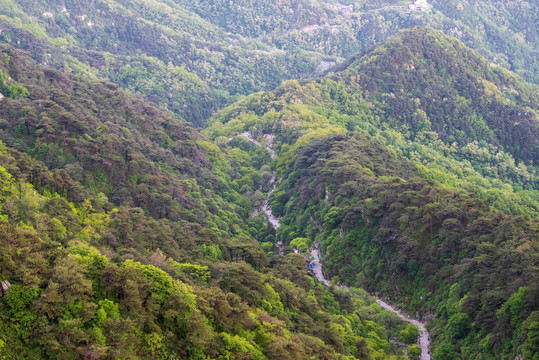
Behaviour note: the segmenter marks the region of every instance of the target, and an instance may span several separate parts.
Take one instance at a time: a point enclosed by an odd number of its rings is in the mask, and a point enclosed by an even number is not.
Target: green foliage
[[[312,248],[312,242],[310,239],[306,238],[294,238],[290,243],[290,247],[291,247],[300,251],[301,252],[306,252],[311,246]]]
[[[221,250],[219,246],[215,244],[213,245],[208,245],[202,244],[201,247],[204,254],[206,256],[215,260],[219,260],[222,258],[222,254]]]
[[[448,343],[444,343],[437,347],[433,354],[433,360],[454,360],[456,355],[454,350],[454,346]]]
[[[98,78],[104,78],[133,93],[140,94],[151,101],[200,127],[214,111],[241,95],[275,88],[284,80],[322,73],[336,63],[386,40],[400,30],[416,26],[428,26],[458,37],[468,45],[488,56],[489,61],[510,69],[537,83],[539,69],[536,64],[533,49],[537,48],[537,38],[531,30],[535,28],[533,12],[529,2],[511,1],[502,2],[458,0],[445,1],[433,0],[429,11],[417,13],[408,11],[406,1],[349,1],[344,4],[298,0],[277,3],[268,0],[255,2],[239,0],[232,3],[221,0],[210,3],[198,0],[160,1],[145,2],[141,0],[86,3],[56,8],[43,0],[36,2],[22,0],[3,2],[0,41],[11,44],[30,53],[35,60],[57,69],[81,75],[92,81]],[[514,92],[509,88],[503,91],[508,98],[514,97]],[[429,63],[418,58],[418,66],[428,67]],[[428,128],[428,122],[420,122],[417,127]]]
[[[17,83],[13,83],[10,85],[6,85],[7,78],[2,69],[0,69],[0,93],[4,96],[6,96],[10,98],[15,99],[22,95],[29,95],[29,91],[23,86]]]
[[[33,157],[56,170],[53,175],[46,178],[33,175],[31,181],[38,191],[58,192],[72,200],[89,199],[83,206],[78,223],[64,229],[55,221],[55,240],[62,241],[74,227],[84,227],[79,234],[80,241],[91,243],[104,236],[109,221],[117,222],[129,216],[125,212],[105,215],[95,211],[94,207],[105,206],[108,201],[141,208],[156,220],[168,219],[174,222],[184,221],[214,224],[209,227],[219,235],[229,238],[245,236],[249,231],[245,219],[252,208],[249,198],[261,182],[256,169],[247,164],[238,165],[234,156],[230,158],[218,147],[201,139],[195,131],[169,114],[122,91],[110,83],[89,83],[77,78],[50,70],[44,71],[21,54],[16,54],[12,48],[3,46],[1,52],[9,56],[14,79],[36,90],[33,98],[21,97],[5,103],[0,112],[0,116],[11,120],[3,125],[0,137],[9,146],[27,150]],[[142,248],[163,249],[168,226],[154,225],[160,229],[147,234],[145,241],[136,243]],[[237,189],[229,185],[231,181],[243,179],[247,175],[252,181]],[[121,235],[121,240],[135,243],[133,228]],[[64,83],[70,83],[74,88],[63,88]],[[25,68],[32,69],[31,74],[23,69],[23,63]],[[63,222],[62,216],[52,216]],[[173,193],[164,195],[164,189]],[[62,132],[67,136],[62,141]],[[42,100],[47,106],[40,106]]]
[[[523,345],[522,352],[525,358],[534,360],[538,357],[539,351],[539,320],[539,314],[536,310],[535,312],[531,314],[524,325],[525,332],[526,336],[526,340]]]
[[[204,134],[212,139],[237,136],[245,131],[262,136],[274,136],[273,145],[278,157],[272,161],[279,184],[270,199],[273,212],[281,217],[275,240],[297,247],[301,238],[319,240],[326,277],[354,286],[362,286],[399,301],[412,312],[433,315],[431,326],[434,351],[442,358],[490,356],[513,359],[529,343],[525,334],[534,321],[528,319],[537,308],[535,281],[539,206],[537,192],[537,89],[504,70],[494,66],[458,41],[434,30],[418,28],[404,31],[384,45],[357,56],[323,78],[288,82],[271,92],[252,95],[214,115]],[[340,309],[328,298],[325,305],[333,312]],[[402,328],[395,335],[403,341],[408,329]],[[385,347],[372,335],[372,346]],[[415,331],[408,341],[412,344],[418,338]],[[510,98],[504,89],[514,89]]]
[[[252,119],[246,120],[247,114],[259,114],[255,128],[278,135],[282,146],[281,159],[292,157],[294,151],[314,138],[347,130],[354,130],[376,137],[394,155],[400,154],[413,161],[421,176],[453,191],[464,189],[487,201],[496,208],[508,214],[537,216],[539,213],[537,167],[533,160],[538,157],[536,112],[537,104],[536,87],[523,82],[510,73],[489,65],[485,60],[459,42],[438,32],[426,29],[411,29],[401,33],[395,40],[351,60],[340,68],[338,72],[316,81],[302,83],[289,82],[267,95],[254,95],[215,115],[205,133],[208,137],[232,136],[243,131],[245,126],[253,126]],[[274,212],[280,215],[288,198],[278,188],[271,200]],[[435,70],[439,63],[456,69],[447,80],[437,77]],[[339,207],[326,212],[327,227],[335,227],[340,218]],[[508,103],[502,93],[504,87],[511,87],[518,94]],[[383,87],[380,74],[390,73],[392,88]],[[457,113],[447,114],[437,105],[444,102],[448,108],[459,109]],[[422,60],[430,67],[411,68],[409,64]],[[428,127],[416,125],[427,120],[432,124]],[[442,45],[452,50],[445,54]],[[515,107],[520,109],[520,115],[514,113]],[[500,119],[499,113],[508,114]],[[365,171],[371,170],[367,164]]]
[[[180,277],[186,276],[190,277],[197,282],[206,283],[210,277],[210,273],[207,266],[203,266],[194,264],[186,263],[178,263],[169,257],[168,261],[170,265],[176,272]]]
[[[406,352],[409,357],[414,358],[419,358],[421,354],[421,349],[418,344],[414,344],[409,346],[408,345]]]
[[[497,312],[497,316],[501,317],[509,313],[511,326],[518,327],[523,323],[524,319],[523,315],[526,313],[525,309],[526,299],[528,295],[529,291],[529,287],[522,287],[508,299]]]
[[[399,335],[399,340],[406,344],[414,344],[416,343],[419,336],[419,332],[418,327],[412,324],[408,324],[405,329],[400,332]]]
[[[266,359],[262,352],[254,345],[249,342],[245,339],[236,335],[230,335],[226,333],[220,333],[221,337],[225,347],[225,354],[222,359],[240,358],[244,358],[255,360],[262,360]]]
[[[103,8],[102,3],[80,5],[96,25],[56,12],[49,18],[43,4],[8,3],[10,17],[0,16],[3,40],[21,37],[34,55],[51,52],[51,65],[84,74],[90,81],[39,66],[9,46],[1,45],[2,84],[10,93],[0,111],[0,177],[0,276],[13,284],[0,301],[0,336],[6,358],[167,358],[292,358],[296,359],[383,358],[405,356],[396,341],[413,342],[417,339],[417,329],[383,312],[363,290],[347,292],[318,284],[306,270],[303,256],[272,245],[278,241],[304,250],[319,241],[326,276],[390,296],[415,312],[431,312],[434,359],[523,356],[533,359],[537,350],[537,209],[537,88],[492,65],[457,41],[436,31],[421,29],[406,30],[388,43],[351,59],[338,72],[319,79],[286,82],[272,92],[250,95],[215,115],[203,136],[161,107],[198,123],[233,96],[279,85],[282,79],[314,71],[324,52],[288,51],[304,31],[297,31],[275,51],[272,40],[246,40],[223,32],[174,3],[134,2]],[[298,17],[297,26],[310,26],[314,16],[342,19],[335,8],[302,2],[294,14],[285,6],[272,4],[267,9]],[[264,32],[291,31],[287,24],[263,23],[245,13],[221,19],[223,28],[236,26],[229,18],[254,25],[232,30],[264,38]],[[264,201],[274,169],[278,188],[269,200],[282,225],[276,232],[262,214],[250,216]],[[95,80],[101,75],[158,103],[147,103],[110,83]],[[344,54],[358,44],[343,48],[349,36],[342,37],[331,54]],[[207,18],[223,9],[208,11],[194,2],[184,3]],[[257,146],[240,134],[246,131],[264,145]],[[247,2],[238,7],[262,10],[259,3]],[[377,17],[378,10],[366,13],[360,24]],[[107,39],[95,38],[96,28],[107,34]],[[383,37],[400,27],[395,25],[378,35]],[[118,22],[116,28],[102,27],[110,21]],[[372,41],[360,35],[361,47]],[[269,141],[278,158],[270,157]],[[132,55],[135,44],[141,52]]]
[[[289,51],[300,49],[314,51],[327,55],[335,55],[346,58],[354,53],[385,40],[399,31],[415,25],[428,26],[458,37],[469,46],[477,49],[483,54],[487,54],[490,60],[523,74],[531,81],[537,82],[537,67],[534,63],[532,50],[537,43],[537,39],[528,30],[534,28],[533,20],[525,14],[531,10],[527,2],[522,3],[514,1],[493,3],[488,1],[429,1],[430,6],[425,12],[410,12],[407,7],[411,2],[395,1],[345,1],[338,4],[331,2],[286,1],[278,4],[270,2],[253,2],[238,0],[232,4],[222,0],[209,3],[199,0],[181,0],[180,3],[207,20],[228,32],[259,40],[269,44],[274,44]],[[324,70],[324,66],[320,65],[320,70]]]
[[[402,349],[391,345],[406,325],[401,321],[388,318],[365,292],[341,293],[316,283],[299,255],[280,256],[275,246],[275,230],[265,222],[263,214],[250,219],[255,202],[265,198],[260,190],[272,177],[269,152],[239,138],[216,146],[166,113],[104,82],[89,83],[65,74],[38,67],[27,58],[5,47],[13,77],[32,90],[31,95],[3,102],[0,137],[7,143],[0,143],[0,279],[8,279],[12,285],[0,301],[0,338],[4,342],[1,355],[7,358],[82,358],[90,355],[97,358],[293,358],[338,359],[352,356],[363,358],[370,353],[379,358],[402,356]],[[273,250],[264,252],[257,240],[267,241]]]
[[[447,336],[452,339],[457,339],[461,338],[466,335],[469,330],[470,324],[470,320],[468,314],[464,313],[456,313],[451,316],[448,321],[446,332]]]
[[[289,225],[280,232],[281,240],[311,234],[308,226],[302,225],[306,214],[314,214],[310,221],[318,228],[322,251],[326,253],[323,265],[329,274],[354,284],[392,293],[393,284],[397,284],[413,311],[431,309],[434,313],[440,339],[461,344],[472,342],[476,332],[486,334],[493,332],[513,346],[507,348],[509,353],[523,342],[524,338],[513,340],[512,334],[521,332],[523,322],[537,305],[527,296],[529,289],[506,285],[521,283],[519,274],[534,273],[532,255],[537,249],[536,236],[539,229],[536,219],[512,217],[490,210],[487,204],[469,194],[449,192],[419,178],[403,159],[394,158],[375,142],[359,134],[348,134],[323,138],[301,148],[290,162],[290,174],[302,171],[302,177],[294,180],[294,186],[289,186],[292,175],[282,181],[290,200],[283,215]],[[411,344],[417,341],[417,329],[409,328],[399,332],[399,340]],[[336,222],[326,222],[327,214],[338,205],[342,217]],[[453,273],[459,274],[450,291],[443,284],[451,281]],[[502,263],[513,270],[520,269],[516,273],[506,272]],[[326,186],[334,191],[326,198]],[[478,291],[487,292],[488,296],[479,296]],[[530,249],[526,254],[517,249]],[[527,233],[522,239],[519,234],[523,231]],[[327,224],[339,224],[333,229]],[[526,286],[535,286],[528,280]],[[463,228],[462,221],[469,225]],[[502,350],[495,348],[494,353]],[[472,349],[466,351],[483,351]]]

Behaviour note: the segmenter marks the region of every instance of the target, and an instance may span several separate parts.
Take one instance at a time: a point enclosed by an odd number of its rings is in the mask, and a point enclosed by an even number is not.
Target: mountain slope
[[[525,217],[512,217],[490,210],[487,204],[468,194],[443,190],[417,177],[401,177],[385,169],[386,164],[378,159],[385,159],[389,154],[377,154],[369,142],[351,135],[325,138],[300,149],[289,169],[291,175],[283,178],[281,190],[273,203],[275,209],[284,209],[281,213],[287,225],[279,235],[284,241],[303,236],[320,240],[326,274],[334,280],[380,292],[432,320],[430,324],[436,355],[448,350],[454,356],[473,358],[479,355],[494,358],[512,358],[522,353],[532,360],[534,355],[534,328],[537,324],[537,300],[539,275],[537,271],[539,244],[539,222]],[[401,166],[411,166],[404,161]],[[434,359],[446,358],[439,355]]]
[[[535,8],[530,1],[435,1],[422,11],[410,11],[411,1],[362,1],[339,3],[324,1],[205,1],[189,0],[167,1],[143,1],[127,0],[67,3],[63,1],[9,1],[0,4],[0,41],[28,51],[35,60],[45,65],[83,75],[91,79],[104,78],[132,92],[142,94],[146,99],[201,128],[213,112],[232,102],[241,95],[274,88],[287,79],[308,77],[321,72],[358,52],[382,42],[402,29],[420,25],[440,29],[459,38],[493,62],[510,69],[537,84],[537,59],[538,37],[534,14]]]
[[[265,150],[240,137],[230,140],[237,148],[220,149],[177,118],[107,82],[87,80],[35,64],[26,54],[9,46],[0,45],[0,245],[0,357],[7,359],[100,359],[119,358],[142,359],[220,359],[231,358],[254,359],[402,359],[405,355],[398,342],[404,332],[413,343],[418,333],[393,314],[382,310],[364,290],[345,292],[318,284],[307,270],[302,254],[282,254],[274,243],[275,231],[261,216],[250,218],[251,210],[265,199],[260,191],[271,176],[267,164],[271,159]]]
[[[448,1],[434,0],[428,2],[426,8],[420,7],[423,11],[412,11],[409,6],[415,1],[319,1],[313,2],[300,0],[275,2],[223,1],[177,0],[180,4],[192,10],[205,19],[227,31],[250,38],[254,38],[287,50],[298,48],[346,58],[361,50],[383,42],[400,30],[414,26],[429,26],[461,39],[468,46],[479,51],[491,61],[518,73],[529,81],[537,83],[538,64],[537,41],[537,7],[530,1]]]
[[[526,83],[507,71],[489,64],[475,52],[440,32],[426,28],[414,28],[400,33],[385,44],[357,56],[337,71],[319,79],[288,82],[271,92],[249,96],[215,115],[204,133],[225,148],[228,138],[247,130],[260,140],[273,136],[277,157],[272,163],[279,183],[271,199],[272,210],[282,218],[276,239],[286,243],[305,238],[320,245],[326,275],[333,276],[335,282],[363,286],[386,296],[428,320],[434,342],[434,359],[475,358],[510,359],[521,355],[533,360],[538,350],[535,344],[539,305],[537,301],[539,235],[537,177],[538,87]]]
[[[36,67],[31,60],[3,45],[2,54],[4,61],[2,71],[14,81],[25,86],[30,94],[16,99],[5,98],[0,111],[3,120],[0,137],[7,145],[26,152],[65,175],[69,174],[83,185],[104,193],[115,203],[144,207],[152,217],[176,219],[197,219],[202,221],[212,214],[206,214],[212,198],[217,199],[221,195],[211,196],[206,190],[226,195],[231,193],[228,189],[229,177],[219,179],[212,171],[216,172],[208,154],[212,148],[192,128],[152,105],[117,89],[117,85],[100,82],[90,83],[55,71]],[[223,209],[228,209],[230,202],[221,198],[218,202]],[[231,214],[239,221],[238,214],[233,210]],[[201,198],[197,194],[200,190],[205,195]]]
[[[460,145],[475,141],[485,141],[503,148],[518,160],[530,162],[539,158],[539,139],[536,109],[538,108],[537,87],[522,82],[512,74],[490,65],[484,58],[455,39],[448,38],[441,33],[422,28],[404,32],[365,56],[349,60],[350,64],[333,79],[352,83],[359,73],[358,85],[369,91],[370,97],[381,102],[387,117],[402,127],[408,126],[414,132],[420,127],[431,127],[445,143],[456,142]],[[424,111],[428,119],[421,119],[418,110]]]
[[[384,139],[389,146],[420,165],[423,175],[450,189],[464,188],[489,201],[494,206],[508,213],[537,215],[539,211],[537,191],[539,185],[536,161],[538,154],[537,86],[525,83],[510,73],[498,67],[488,65],[477,53],[463,47],[462,43],[439,32],[426,28],[415,28],[403,32],[383,45],[343,65],[341,70],[314,81],[290,82],[270,93],[252,96],[221,112],[213,122],[225,124],[243,112],[253,112],[261,118],[264,131],[282,131],[288,141],[296,139],[288,137],[289,128],[304,122],[300,119],[308,116],[315,127],[332,125],[350,130],[360,130]],[[213,138],[220,135],[231,136],[231,132],[218,126],[212,126],[207,133]],[[286,120],[287,116],[297,120]]]
[[[275,87],[284,79],[294,78],[314,70],[319,62],[317,54],[278,51],[263,44],[235,44],[237,38],[228,36],[224,31],[173,3],[125,1],[67,4],[63,2],[42,1],[38,3],[28,2],[6,3],[6,15],[0,16],[0,24],[3,29],[1,36],[2,40],[30,52],[35,60],[61,70],[67,69],[86,76],[106,78],[133,92],[138,92],[198,126],[218,108],[238,95]]]

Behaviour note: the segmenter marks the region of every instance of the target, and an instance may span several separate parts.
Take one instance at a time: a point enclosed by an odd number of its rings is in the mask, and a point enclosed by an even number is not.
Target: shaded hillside
[[[539,158],[539,139],[537,113],[539,102],[537,95],[538,88],[523,82],[511,73],[491,65],[476,52],[464,46],[460,41],[446,37],[443,33],[424,28],[402,31],[398,36],[363,56],[350,60],[345,69],[332,78],[347,83],[356,83],[369,92],[369,99],[378,100],[392,126],[412,133],[425,129],[435,131],[443,141],[450,144],[456,141],[460,146],[474,141],[490,143],[501,147],[517,159],[529,163]]]
[[[283,143],[294,142],[301,133],[293,131],[315,127],[359,130],[384,140],[390,148],[415,162],[423,176],[449,189],[465,189],[489,201],[491,205],[508,213],[537,216],[539,212],[539,180],[536,160],[539,154],[537,104],[537,87],[524,82],[506,70],[490,65],[476,53],[438,31],[421,27],[402,32],[387,43],[351,60],[338,71],[320,79],[289,82],[269,93],[253,95],[218,113],[206,133],[213,138],[222,135],[228,137],[240,128],[238,121],[250,127],[255,123],[257,131],[270,132],[284,136]],[[255,114],[259,119],[243,116],[250,113]]]
[[[429,26],[461,39],[467,46],[477,50],[491,61],[518,73],[529,81],[537,83],[538,65],[537,7],[530,1],[483,1],[431,0],[423,11],[411,11],[409,7],[414,1],[377,0],[359,1],[319,1],[313,2],[298,0],[274,2],[222,1],[178,0],[178,2],[210,22],[230,32],[271,44],[283,49],[290,50],[298,48],[346,58],[363,49],[381,43],[401,30],[414,26]]]
[[[214,216],[212,209],[218,206],[229,213],[231,223],[236,223],[241,228],[246,228],[242,219],[248,215],[248,200],[230,189],[231,175],[235,176],[227,160],[217,161],[223,154],[215,153],[211,144],[205,141],[189,126],[141,99],[130,95],[118,89],[116,85],[109,83],[84,81],[56,71],[37,67],[29,58],[16,52],[11,48],[2,46],[2,71],[14,81],[27,89],[29,95],[3,99],[0,111],[2,120],[0,138],[9,146],[26,152],[52,169],[58,169],[58,176],[70,177],[80,182],[84,186],[105,194],[115,203],[144,208],[153,217],[160,218],[196,220],[205,223]],[[70,182],[66,180],[65,191],[69,194]]]
[[[147,100],[155,101],[160,107],[168,109],[198,126],[217,109],[238,95],[278,86],[282,80],[299,77],[303,74],[312,72],[318,66],[320,55],[307,52],[283,52],[262,44],[237,43],[237,37],[228,35],[221,29],[205,21],[174,3],[127,1],[66,4],[62,2],[7,2],[0,20],[2,31],[0,37],[3,41],[28,51],[36,61],[63,70],[67,70],[93,78],[105,78],[131,91],[143,94]]]
[[[0,299],[0,355],[7,359],[45,358],[50,359],[81,358],[104,359],[122,357],[146,359],[163,358],[199,359],[231,357],[253,359],[299,358],[344,359],[346,355],[361,359],[383,358],[396,359],[392,354],[403,353],[399,347],[391,345],[386,339],[396,339],[406,327],[398,318],[380,309],[364,291],[358,291],[352,297],[316,283],[306,273],[302,255],[277,256],[268,261],[253,241],[232,242],[221,240],[210,230],[195,224],[171,224],[165,220],[157,222],[145,216],[139,208],[121,207],[103,211],[100,199],[91,198],[82,203],[70,202],[59,193],[46,191],[41,193],[23,179],[30,175],[17,165],[23,162],[33,171],[41,165],[9,150],[1,144],[0,158],[17,176],[0,166],[0,279],[9,281],[9,287]],[[165,245],[165,254],[152,246]],[[134,242],[124,240],[127,232]],[[164,237],[165,244],[154,243]],[[41,169],[41,176],[48,172]]]
[[[336,281],[363,287],[383,294],[431,320],[435,359],[449,359],[458,355],[468,359],[481,355],[492,358],[512,358],[521,352],[528,359],[533,359],[537,349],[534,344],[538,320],[538,282],[539,222],[525,217],[512,217],[490,210],[488,204],[467,193],[447,191],[419,178],[402,175],[411,164],[401,160],[402,171],[396,174],[389,168],[386,154],[364,137],[352,133],[348,136],[336,136],[320,139],[300,148],[289,169],[290,175],[284,177],[278,195],[273,202],[274,208],[282,210],[284,226],[279,238],[287,242],[299,236],[321,240],[321,249],[325,256],[325,271]]]

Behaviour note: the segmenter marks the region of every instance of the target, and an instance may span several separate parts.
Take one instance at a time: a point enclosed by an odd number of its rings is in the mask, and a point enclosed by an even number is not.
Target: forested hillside
[[[238,42],[238,36],[230,34],[172,2],[144,1],[122,1],[106,1],[67,3],[60,1],[8,1],[1,4],[2,12],[0,16],[1,40],[21,49],[27,50],[36,61],[63,71],[73,72],[91,78],[105,78],[132,92],[141,93],[147,100],[156,102],[161,108],[167,109],[198,126],[216,110],[239,95],[279,86],[283,79],[297,78],[305,74],[313,72],[319,64],[321,55],[304,51],[280,51],[263,43]]]
[[[321,240],[321,249],[326,255],[325,269],[337,281],[379,292],[406,305],[411,312],[420,312],[429,319],[433,338],[435,359],[472,358],[513,358],[519,353],[532,360],[538,350],[535,342],[539,320],[537,256],[539,231],[539,220],[525,217],[512,217],[490,210],[488,204],[465,192],[448,191],[420,178],[393,172],[394,165],[385,160],[392,155],[358,135],[328,137],[303,147],[291,161],[290,176],[284,178],[279,200],[275,199],[275,208],[283,208],[282,214],[289,226],[284,228],[280,238],[310,237]],[[400,166],[413,167],[400,159]],[[296,180],[298,171],[303,175]]]
[[[0,4],[0,41],[28,51],[38,63],[82,75],[90,79],[104,78],[132,92],[141,94],[160,108],[169,110],[198,127],[214,112],[243,95],[263,90],[271,90],[287,79],[298,79],[318,74],[358,52],[379,44],[402,29],[418,25],[424,25],[439,29],[462,40],[494,63],[510,69],[532,82],[538,83],[538,65],[537,8],[531,1],[433,1],[424,8],[409,9],[413,1],[347,1],[340,3],[329,1],[203,1],[193,0],[159,1],[124,0],[83,2],[7,0]]]
[[[263,219],[263,214],[251,219],[250,212],[264,198],[259,190],[269,176],[269,153],[239,137],[230,142],[236,145],[222,150],[171,115],[107,82],[87,80],[36,65],[30,58],[9,46],[2,45],[0,52],[0,200],[0,356],[6,359],[167,359],[171,358],[194,359],[403,359],[406,344],[414,344],[418,331],[378,305],[364,290],[343,291],[323,286],[307,271],[304,256],[280,251],[275,244],[275,231]]]
[[[381,293],[428,320],[434,342],[434,359],[512,359],[521,354],[526,360],[537,357],[538,297],[539,204],[537,174],[538,142],[537,87],[526,83],[502,68],[490,65],[480,55],[438,31],[417,28],[402,32],[383,45],[350,60],[338,71],[318,80],[288,82],[271,92],[253,95],[216,114],[205,134],[223,147],[229,138],[248,129],[257,135],[272,134],[278,157],[272,163],[277,172],[278,186],[271,199],[272,209],[282,220],[276,238],[289,244],[302,237],[311,243],[319,242],[326,272],[335,282],[358,286]]]
[[[509,72],[489,64],[475,52],[464,47],[462,43],[439,32],[422,28],[416,28],[403,32],[383,45],[344,64],[342,70],[315,81],[291,81],[269,93],[252,95],[219,113],[206,133],[210,138],[229,137],[246,126],[256,125],[256,131],[281,132],[286,138],[283,145],[296,140],[300,133],[291,132],[290,128],[302,131],[313,128],[320,128],[326,131],[360,130],[383,141],[394,152],[405,156],[416,163],[423,176],[449,189],[465,189],[488,201],[492,206],[510,214],[525,214],[536,217],[539,213],[537,157],[538,153],[537,86],[524,82]]]
[[[292,0],[275,2],[223,1],[178,0],[177,2],[191,9],[205,19],[231,32],[288,50],[301,49],[347,58],[361,50],[382,42],[400,29],[420,25],[433,27],[458,38],[493,61],[522,75],[530,81],[538,82],[537,47],[538,43],[537,22],[538,10],[533,1],[450,1],[434,0],[426,2],[427,6],[409,6],[421,2],[388,0],[376,0],[316,1]]]
[[[429,1],[229,0],[105,0],[66,2],[62,0],[0,0],[0,331],[0,359],[419,359],[418,328],[379,306],[372,295],[380,296],[427,324],[433,360],[539,359],[539,111],[537,11],[534,1],[433,0]],[[326,278],[311,270],[307,248],[319,250]]]

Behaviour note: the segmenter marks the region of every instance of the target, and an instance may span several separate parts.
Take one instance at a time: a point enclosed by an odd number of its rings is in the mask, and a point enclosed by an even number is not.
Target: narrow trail
[[[267,216],[269,221],[276,230],[278,228],[280,224],[278,219],[272,212],[270,202],[270,197],[276,188],[275,175],[273,175],[269,181],[270,189],[267,194],[266,200],[264,204],[261,206],[260,211],[263,211]]]
[[[380,306],[385,309],[396,313],[398,317],[405,321],[416,325],[419,329],[419,339],[418,344],[421,349],[421,353],[420,360],[431,360],[430,349],[430,341],[428,332],[425,327],[425,324],[417,320],[411,318],[377,296],[373,295]],[[276,187],[275,171],[269,182],[270,188],[267,195],[266,202],[259,209],[255,210],[255,215],[260,211],[265,212],[271,225],[276,229],[280,226],[278,218],[273,215],[269,199]],[[315,247],[310,249],[311,256],[316,260],[313,271],[318,280],[328,287],[331,283],[324,277],[322,269],[321,257],[319,247],[319,242],[315,242]],[[265,139],[267,143],[265,147],[273,160],[276,155],[272,147],[274,135],[265,135]],[[245,137],[255,145],[261,146],[263,145],[251,136],[250,132],[245,132],[240,135]],[[347,286],[340,285],[340,287],[349,290]],[[282,241],[277,244],[282,249]],[[320,225],[316,224],[322,232],[323,230]]]

